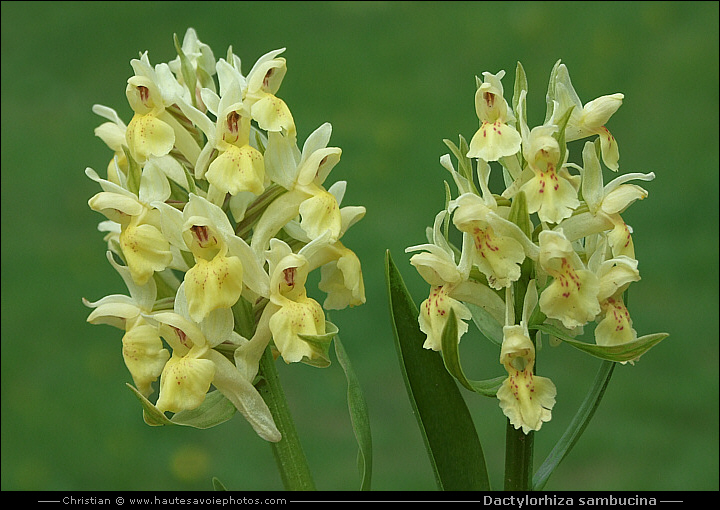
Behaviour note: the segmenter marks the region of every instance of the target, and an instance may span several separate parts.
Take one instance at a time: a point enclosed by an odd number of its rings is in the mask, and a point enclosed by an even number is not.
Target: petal
[[[598,269],[597,274],[600,280],[600,290],[598,296],[599,301],[603,301],[619,293],[624,292],[631,283],[641,280],[640,275],[637,269],[638,261],[626,256],[621,256],[603,262]]]
[[[203,347],[208,343],[197,324],[176,312],[156,312],[156,313],[142,315],[145,319],[151,322],[160,324],[159,330],[160,334],[168,343],[172,347],[176,354],[181,351],[186,354],[193,346]]]
[[[620,216],[616,214],[610,217],[614,225],[613,229],[608,235],[608,239],[614,257],[625,256],[635,259],[634,245],[631,234],[631,228],[624,222]]]
[[[206,174],[206,179],[212,184],[224,192],[234,195],[244,191],[249,191],[257,195],[261,194],[264,190],[263,182],[265,177],[265,169],[262,154],[256,149],[248,145],[241,147],[231,146],[211,163]]]
[[[274,94],[278,90],[282,80],[287,71],[285,58],[277,56],[286,50],[282,48],[267,53],[258,59],[248,74],[248,91],[253,92],[261,90]]]
[[[169,153],[173,148],[175,141],[175,134],[173,128],[153,115],[143,115],[135,114],[127,128],[126,137],[127,144],[130,151],[133,156],[139,163],[143,163],[151,156],[161,157]]]
[[[350,249],[345,249],[342,256],[335,262],[321,266],[321,278],[318,287],[328,295],[322,306],[326,309],[342,309],[348,306],[357,306],[365,303],[365,290],[360,261],[356,255]]]
[[[93,196],[88,202],[91,209],[104,215],[111,220],[121,224],[126,224],[130,221],[130,217],[140,215],[145,209],[143,205],[134,197],[112,192],[104,191]]]
[[[497,393],[500,406],[512,425],[517,429],[521,428],[526,435],[531,431],[540,429],[543,422],[551,421],[551,410],[555,403],[556,388],[550,379],[533,375],[532,373],[520,372],[515,372],[503,382]]]
[[[266,250],[270,241],[281,228],[298,215],[300,205],[308,198],[308,194],[296,190],[285,193],[270,203],[255,227],[251,242],[251,246],[254,251],[259,254]]]
[[[242,292],[243,272],[243,265],[237,257],[227,257],[220,254],[209,261],[202,258],[198,258],[194,267],[187,271],[184,281],[189,313],[191,318],[198,323],[205,319],[213,310],[232,307],[238,300]]]
[[[423,348],[441,352],[442,346],[442,335],[449,316],[449,312],[452,307],[457,321],[458,333],[458,343],[462,336],[468,329],[468,324],[464,322],[471,319],[472,315],[467,307],[458,301],[448,296],[452,286],[437,286],[431,288],[428,299],[421,303],[419,316],[418,320],[421,331],[427,335]]]
[[[123,230],[119,237],[120,245],[133,279],[137,285],[145,285],[155,272],[164,270],[172,261],[172,256],[169,243],[157,228],[149,224],[131,225]]]
[[[171,187],[168,178],[154,158],[145,164],[142,171],[138,196],[141,202],[148,204],[155,201],[164,202],[171,196]],[[168,158],[170,159],[174,161],[174,158]]]
[[[267,175],[272,181],[276,182],[287,189],[291,189],[296,179],[297,175],[298,163],[301,159],[301,155],[298,149],[294,138],[282,135],[281,133],[272,131],[268,133],[268,141],[264,156]]]
[[[260,261],[257,255],[243,239],[236,236],[226,238],[228,246],[228,253],[233,256],[239,258],[242,264],[244,277],[244,284],[258,295],[267,296],[269,292],[269,277],[264,268],[264,261]]]
[[[260,128],[267,131],[275,132],[279,132],[283,130],[290,135],[295,135],[295,126],[293,117],[289,109],[283,100],[278,98],[271,94],[265,94],[263,97],[252,105],[251,110],[252,117],[256,120]]]
[[[317,302],[309,298],[302,298],[295,301],[285,300],[283,306],[270,318],[269,325],[275,345],[286,363],[298,362],[304,359],[311,360],[323,357],[322,353],[314,346],[302,339],[297,335],[325,335],[325,320],[323,310]]]
[[[302,164],[311,155],[316,151],[327,147],[332,133],[332,125],[327,122],[320,126],[312,133],[307,137],[303,145],[302,152],[299,164]]]
[[[602,96],[591,101],[584,105],[580,120],[581,124],[587,129],[591,131],[595,131],[608,122],[610,118],[620,107],[625,96],[620,93],[610,95]]]
[[[593,320],[601,310],[597,297],[600,289],[598,278],[590,271],[582,269],[576,270],[564,259],[563,265],[560,271],[551,273],[555,279],[541,294],[539,302],[541,311],[548,317],[561,320],[565,327],[571,329]]]
[[[323,183],[329,173],[340,160],[342,152],[340,148],[331,147],[318,149],[300,162],[297,173],[297,184],[305,186],[314,182],[319,185]]]
[[[440,248],[434,245],[422,245],[417,247],[411,247],[405,250],[408,251],[414,249],[427,249],[431,253],[422,253],[414,255],[410,258],[410,262],[417,270],[423,279],[431,285],[436,286],[443,285],[447,283],[458,283],[464,279],[464,275],[459,271],[452,257]]]
[[[618,145],[614,137],[604,125],[599,130],[598,135],[599,133],[601,144],[601,150],[603,161],[607,167],[616,172],[618,171],[619,151]]]
[[[183,357],[173,354],[163,369],[160,382],[160,394],[156,405],[162,412],[169,411],[176,413],[180,411],[195,409],[202,403],[215,375],[215,364],[207,359],[199,359],[188,355]]]
[[[89,302],[83,299],[85,305],[94,309],[87,318],[87,322],[94,324],[107,324],[125,330],[127,321],[135,318],[142,312],[130,297],[121,295],[111,295],[103,298],[96,302]]]
[[[498,236],[489,225],[482,229],[478,222],[470,232],[474,240],[475,252],[473,261],[485,276],[486,274],[489,286],[498,290],[509,286],[520,277],[520,265],[525,258],[525,254],[522,245],[512,237]]]
[[[601,166],[597,156],[594,143],[588,141],[585,143],[582,154],[583,158],[582,189],[583,197],[592,213],[597,213],[603,199],[603,183]]]
[[[632,327],[632,321],[628,311],[621,298],[609,298],[602,306],[606,316],[599,322],[595,330],[595,340],[597,345],[608,346],[618,345],[630,342],[637,339],[637,333]]]
[[[135,385],[143,395],[148,396],[152,391],[151,383],[155,381],[161,374],[166,363],[170,357],[170,353],[163,346],[157,327],[148,324],[141,319],[136,325],[126,332],[122,339],[123,348],[122,352],[125,363],[133,378]]]
[[[469,149],[467,156],[471,158],[478,158],[488,161],[496,161],[505,156],[510,156],[516,154],[520,149],[522,140],[520,135],[513,127],[498,121],[493,123],[483,122],[480,128],[474,135],[470,142]]]
[[[577,196],[577,192],[570,182],[555,172],[542,172],[536,171],[535,176],[520,188],[526,194],[529,213],[537,212],[541,220],[552,223],[557,223],[571,216],[573,212],[580,204]]]
[[[193,225],[199,225],[210,226],[219,231],[225,238],[234,235],[234,230],[226,214],[221,208],[202,197],[191,193],[189,196],[189,201],[183,211],[183,215],[186,221],[185,228],[188,228]],[[195,222],[196,218],[192,217],[196,217],[205,218],[204,222]]]
[[[339,237],[342,225],[342,217],[340,213],[339,206],[334,196],[326,191],[322,190],[317,193],[300,204],[299,211],[301,218],[301,226],[308,236],[312,239],[318,238],[327,231],[330,230],[332,239],[335,240]]]
[[[639,186],[630,184],[624,184],[614,189],[605,196],[602,205],[603,212],[611,215],[617,213],[621,213],[636,200],[643,200],[648,196],[648,192]]]

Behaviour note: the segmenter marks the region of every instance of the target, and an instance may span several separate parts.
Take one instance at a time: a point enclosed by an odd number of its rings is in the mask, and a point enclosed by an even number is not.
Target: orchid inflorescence
[[[298,149],[295,121],[286,103],[276,95],[287,70],[282,48],[260,57],[246,76],[241,73],[241,60],[229,47],[226,58],[216,60],[210,47],[200,41],[193,29],[188,29],[181,46],[175,37],[178,58],[152,67],[147,52],[130,62],[135,75],[128,79],[126,94],[134,115],[127,126],[113,109],[96,104],[92,111],[108,120],[94,131],[115,153],[107,168],[106,180],[89,167],[85,173],[103,189],[88,201],[91,208],[108,218],[98,226],[106,235],[108,261],[124,280],[130,295],[109,295],[95,302],[83,301],[93,309],[87,321],[113,325],[123,330],[123,358],[147,413],[166,420],[166,411],[180,424],[191,410],[195,418],[211,400],[206,397],[210,388],[240,411],[260,436],[274,443],[282,438],[268,407],[254,386],[260,359],[268,346],[287,363],[301,362],[320,367],[329,365],[328,347],[338,328],[326,319],[324,309],[340,309],[365,303],[365,293],[359,258],[340,241],[347,229],[364,216],[365,207],[340,207],[346,187],[344,180],[325,187],[327,176],[340,159],[342,149],[328,146],[332,129],[328,122],[318,127]],[[327,294],[322,306],[307,294],[306,283],[310,271],[320,268],[319,289]],[[148,400],[159,377],[159,395],[154,405]]]
[[[638,338],[624,298],[631,283],[640,280],[631,229],[621,216],[630,203],[646,198],[648,191],[627,181],[654,179],[654,173],[627,173],[603,185],[601,162],[613,172],[619,171],[619,145],[605,125],[622,104],[623,94],[605,95],[583,105],[574,89],[565,65],[558,61],[552,70],[546,98],[547,106],[544,124],[530,129],[526,120],[527,80],[522,65],[518,63],[511,106],[504,97],[502,81],[505,71],[476,78],[475,108],[481,126],[468,142],[460,135],[459,144],[444,140],[458,162],[456,170],[449,153],[440,158],[441,165],[450,173],[458,192],[454,199],[446,182],[446,207],[437,214],[426,244],[409,247],[408,252],[420,251],[409,259],[430,286],[429,296],[419,310],[419,327],[426,336],[424,348],[445,352],[456,347],[472,319],[482,333],[500,347],[499,360],[508,375],[485,387],[485,394],[497,397],[502,410],[514,428],[529,434],[551,419],[557,389],[550,378],[535,375],[534,366],[542,332],[549,334],[552,346],[563,340],[601,358],[624,363],[635,360],[666,334]],[[592,137],[582,147],[582,165],[570,161],[569,142]],[[594,321],[595,346],[580,342],[575,339]],[[490,191],[491,173],[501,171],[504,190],[498,194]],[[448,331],[456,332],[454,338],[447,339]]]

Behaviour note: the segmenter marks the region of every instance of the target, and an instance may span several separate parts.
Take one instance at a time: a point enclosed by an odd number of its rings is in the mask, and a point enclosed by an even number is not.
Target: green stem
[[[507,491],[531,491],[533,456],[534,432],[531,432],[527,435],[523,433],[522,428],[516,429],[508,420],[506,428],[506,454],[504,488]]]
[[[259,374],[261,381],[257,384],[257,388],[270,409],[275,423],[282,435],[281,442],[271,443],[272,448],[284,486],[286,490],[315,490],[315,485],[293,421],[287,403],[278,375],[274,359],[268,346],[260,361]]]

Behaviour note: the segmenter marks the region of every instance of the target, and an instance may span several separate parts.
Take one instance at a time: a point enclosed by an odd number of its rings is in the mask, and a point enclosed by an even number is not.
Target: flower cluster
[[[630,227],[621,218],[628,205],[647,196],[647,191],[627,181],[654,179],[654,174],[628,173],[604,185],[601,164],[617,173],[619,157],[617,142],[605,125],[622,104],[623,94],[605,95],[583,105],[574,89],[565,65],[558,61],[551,73],[547,96],[546,116],[542,125],[529,129],[526,117],[527,81],[522,66],[518,63],[512,106],[505,99],[501,81],[506,72],[484,73],[477,81],[475,106],[480,125],[468,144],[461,135],[459,145],[445,141],[459,162],[457,171],[448,153],[440,158],[441,165],[451,174],[459,194],[454,199],[448,194],[446,208],[437,215],[433,228],[428,229],[428,243],[408,248],[407,252],[420,251],[409,260],[431,287],[429,297],[420,306],[419,327],[427,336],[424,348],[442,351],[443,333],[450,316],[457,321],[458,340],[469,329],[466,321],[477,318],[477,323],[496,322],[501,363],[508,375],[497,391],[500,407],[516,429],[539,430],[543,422],[550,421],[557,391],[551,380],[534,374],[539,325],[550,325],[567,337],[577,336],[588,323],[597,322],[593,333],[597,346],[617,346],[638,340],[623,296],[629,285],[640,279]],[[569,161],[568,142],[592,137],[582,147],[582,165]],[[491,163],[501,173],[505,189],[497,195],[490,191]],[[449,231],[451,221],[458,232]]]
[[[181,45],[175,40],[178,58],[152,67],[146,52],[130,62],[135,74],[127,81],[126,94],[134,115],[127,126],[113,109],[95,104],[92,111],[108,120],[94,131],[114,152],[105,180],[89,167],[85,173],[103,189],[89,200],[89,207],[108,218],[98,226],[106,234],[107,258],[126,283],[130,295],[109,295],[96,302],[83,301],[93,309],[87,321],[112,325],[124,330],[122,354],[139,393],[148,398],[153,392],[153,383],[160,378],[156,410],[175,413],[199,408],[212,385],[242,413],[261,437],[274,442],[281,438],[269,410],[253,384],[263,352],[269,344],[285,362],[304,362],[316,366],[328,366],[328,345],[338,329],[326,319],[323,309],[340,309],[365,303],[365,294],[359,259],[341,240],[346,230],[365,215],[365,207],[340,207],[347,184],[342,181],[325,188],[327,176],[340,159],[341,148],[328,147],[332,126],[323,123],[298,148],[295,121],[286,103],[276,95],[287,70],[282,48],[261,56],[246,76],[241,71],[241,61],[229,47],[226,59],[215,59],[212,50],[189,28]],[[306,294],[306,278],[317,267],[320,271],[319,287],[327,296],[322,306]]]

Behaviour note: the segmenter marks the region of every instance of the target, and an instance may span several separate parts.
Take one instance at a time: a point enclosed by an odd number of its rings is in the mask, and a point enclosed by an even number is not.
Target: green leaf
[[[565,158],[567,150],[566,142],[565,137],[565,130],[574,109],[576,105],[571,105],[559,120],[557,123],[558,129],[553,135],[559,143],[560,153],[557,164],[559,168],[565,162]]]
[[[513,111],[516,112],[518,111],[518,105],[521,91],[524,90],[527,94],[528,88],[528,84],[526,74],[522,65],[518,60],[516,68],[514,87],[512,102]],[[525,118],[521,119],[518,119],[518,122],[526,122]]]
[[[471,303],[464,303],[471,313],[473,322],[482,334],[486,338],[498,346],[502,346],[503,335],[502,326],[491,314],[481,307]]]
[[[140,401],[142,405],[144,422],[151,426],[156,426],[171,425],[173,424],[167,416],[163,413],[133,386],[127,382],[126,385]]]
[[[524,191],[519,191],[512,200],[511,207],[508,216],[508,221],[510,221],[517,225],[528,238],[531,239],[532,233],[534,228],[528,212],[527,201]]]
[[[255,331],[255,317],[253,311],[253,305],[251,303],[241,296],[239,300],[231,307],[234,319],[235,330],[246,339],[251,339]]]
[[[181,73],[184,81],[190,93],[192,105],[197,108],[197,100],[195,91],[197,79],[194,68],[187,57],[184,53],[178,39],[176,34],[173,35],[174,44],[181,62]]]
[[[174,424],[193,427],[193,428],[204,429],[210,428],[225,422],[232,418],[236,411],[235,406],[220,391],[216,390],[207,394],[202,404],[197,409],[182,411],[177,413],[169,420]]]
[[[197,194],[197,190],[196,183],[193,176],[191,175],[189,171],[185,166],[186,165],[182,165],[182,166],[186,180],[187,185],[187,189],[189,193]]]
[[[315,367],[324,368],[330,365],[330,361],[328,353],[331,342],[338,332],[338,327],[326,320],[326,333],[322,335],[311,335],[299,334],[298,336],[317,350],[315,351],[322,355],[320,358],[312,359],[303,358],[302,362]]]
[[[544,324],[530,326],[551,335],[552,335],[578,349],[601,359],[617,362],[623,362],[636,360],[651,348],[669,335],[666,333],[659,333],[647,335],[625,344],[610,346],[601,346],[576,340],[555,326]]]
[[[418,311],[388,251],[386,255],[386,276],[394,335],[402,372],[408,393],[431,463],[438,487],[442,490],[490,490],[489,482],[482,448],[469,412],[454,379],[447,371],[439,353],[424,349],[425,335],[420,331],[418,323]]]
[[[359,447],[358,458],[358,465],[361,477],[361,490],[371,490],[372,464],[372,442],[368,409],[359,381],[353,369],[346,351],[340,340],[339,336],[335,336],[335,352],[339,363],[343,369],[348,384],[347,397],[352,427]]]
[[[212,480],[213,490],[216,491],[227,491],[226,487],[225,486],[217,477],[213,477]]]
[[[137,196],[139,196],[139,191],[141,179],[141,174],[142,170],[139,164],[133,158],[127,146],[123,145],[122,149],[126,157],[128,164],[127,187],[128,190]]]
[[[472,381],[467,379],[462,368],[459,358],[459,350],[457,320],[453,309],[451,308],[447,322],[442,335],[442,350],[444,363],[447,370],[452,375],[466,388],[474,392],[490,397],[495,397],[498,389],[506,377],[502,376],[487,380],[477,381]]]
[[[204,401],[198,408],[177,413],[170,419],[133,386],[127,383],[125,384],[132,391],[142,404],[144,421],[151,426],[179,425],[202,429],[210,428],[227,421],[235,414],[236,408],[222,393],[216,390],[207,394]]]
[[[469,150],[469,146],[464,137],[460,134],[459,139],[459,147],[454,144],[453,142],[448,139],[444,139],[443,141],[457,159],[458,163],[458,171],[467,181],[473,191],[477,194],[478,192],[475,186],[473,178],[472,161],[467,157],[467,153]]]
[[[597,374],[593,384],[577,412],[563,435],[544,461],[533,477],[532,490],[538,491],[543,489],[550,476],[576,443],[584,431],[600,403],[611,377],[615,364],[610,361],[603,361]]]

